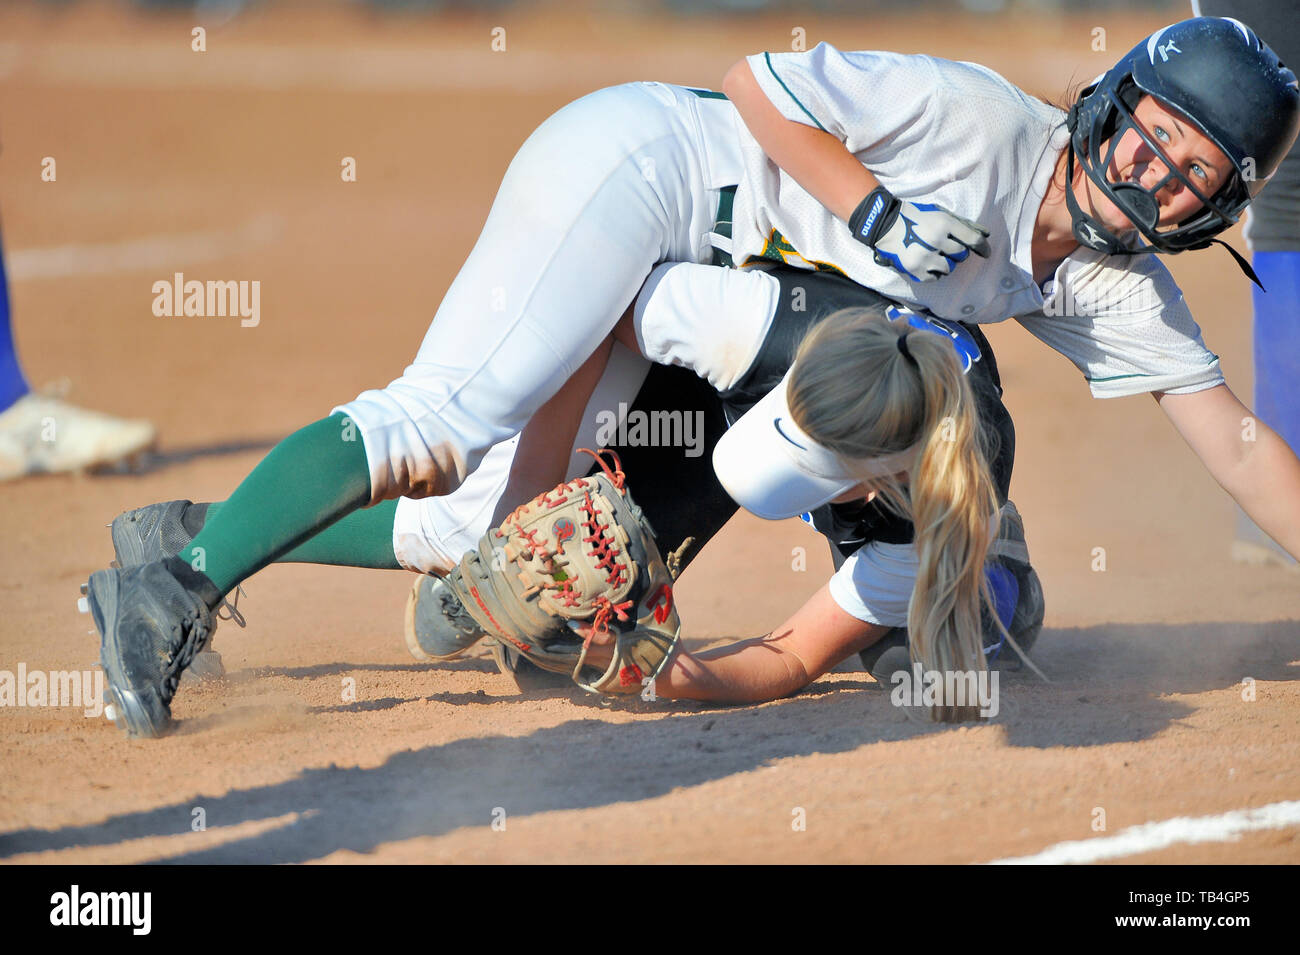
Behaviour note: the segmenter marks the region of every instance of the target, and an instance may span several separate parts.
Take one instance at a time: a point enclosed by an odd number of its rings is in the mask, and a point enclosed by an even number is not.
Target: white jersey
[[[865,544],[848,557],[830,580],[829,589],[832,598],[843,611],[858,620],[886,627],[907,627],[909,607],[920,563],[913,543],[895,544],[873,541]]]
[[[1167,268],[1152,254],[1114,258],[1082,247],[1066,258],[1045,286],[1046,302],[1041,309],[1017,319],[1024,328],[1072,361],[1084,375],[1095,398],[1121,397],[1155,390],[1183,395],[1224,383],[1218,358],[1205,347],[1201,334]]]
[[[1153,391],[1198,391],[1223,382],[1216,357],[1208,351],[1167,269],[1154,256],[1106,257],[1081,247],[1066,259],[1043,290],[1032,279],[1032,228],[1067,137],[1062,111],[1031,97],[986,67],[925,56],[878,52],[842,52],[824,42],[806,53],[758,53],[747,60],[760,86],[784,117],[834,134],[898,198],[938,204],[991,230],[989,258],[969,257],[941,280],[915,283],[890,268],[875,264],[871,250],[856,240],[846,226],[769,159],[747,131],[741,135],[745,177],[738,187],[733,215],[733,258],[741,265],[751,256],[779,256],[794,267],[834,267],[864,286],[940,317],[978,323],[998,322],[1013,317],[1082,370],[1097,398]]]

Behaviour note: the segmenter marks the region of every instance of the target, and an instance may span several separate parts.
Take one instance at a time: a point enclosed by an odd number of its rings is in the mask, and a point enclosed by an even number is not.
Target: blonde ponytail
[[[855,308],[838,311],[814,327],[801,343],[791,376],[788,399],[794,421],[819,443],[848,459],[872,458],[914,449],[916,455],[909,475],[864,475],[864,482],[891,509],[913,521],[919,566],[909,610],[909,641],[912,658],[928,673],[978,676],[986,667],[982,646],[981,607],[993,607],[984,574],[985,558],[996,530],[997,496],[988,465],[991,449],[984,448],[974,396],[952,346],[939,335],[913,330],[903,321],[891,322],[875,309]],[[930,710],[933,720],[956,721],[979,718],[974,688],[968,681],[964,706],[944,695],[954,685],[945,679],[940,703]]]

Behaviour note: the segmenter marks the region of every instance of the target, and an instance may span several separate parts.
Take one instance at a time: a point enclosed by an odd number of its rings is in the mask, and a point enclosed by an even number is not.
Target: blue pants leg
[[[1255,389],[1253,409],[1260,419],[1284,438],[1292,449],[1300,453],[1300,251],[1256,251],[1251,262],[1267,291],[1253,288]],[[1264,545],[1284,556],[1283,551],[1274,544],[1242,513],[1237,536],[1243,540]]]
[[[11,327],[9,300],[7,282],[4,266],[3,249],[0,247],[0,412],[6,409],[28,392],[29,388],[16,355]]]
[[[1300,451],[1300,251],[1255,252],[1252,263],[1267,290],[1253,289],[1255,386],[1254,409],[1261,419],[1282,436],[1294,450]]]

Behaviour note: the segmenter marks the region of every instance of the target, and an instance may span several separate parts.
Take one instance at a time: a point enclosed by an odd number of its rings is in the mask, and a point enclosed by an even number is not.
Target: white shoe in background
[[[155,427],[146,420],[121,418],[75,406],[54,395],[31,392],[0,413],[0,480],[10,480],[33,474],[96,470],[128,463],[128,459],[151,448],[157,439]]]

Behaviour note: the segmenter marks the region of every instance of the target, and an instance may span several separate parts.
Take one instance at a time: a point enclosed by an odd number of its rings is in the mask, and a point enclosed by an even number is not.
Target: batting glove
[[[988,231],[981,226],[933,204],[918,204],[898,199],[883,187],[878,187],[861,202],[850,217],[849,224],[855,238],[874,250],[875,263],[894,269],[916,283],[942,278],[973,252],[986,259],[989,254]]]

